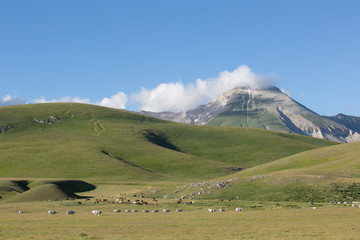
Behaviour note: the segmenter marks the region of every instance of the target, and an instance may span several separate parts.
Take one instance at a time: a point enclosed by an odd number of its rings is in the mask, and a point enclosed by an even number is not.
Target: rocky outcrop
[[[11,125],[3,125],[5,126],[0,126],[0,133],[3,133],[9,130],[15,128]]]
[[[54,124],[60,122],[60,119],[52,116],[46,119],[35,119],[34,122],[44,124]]]

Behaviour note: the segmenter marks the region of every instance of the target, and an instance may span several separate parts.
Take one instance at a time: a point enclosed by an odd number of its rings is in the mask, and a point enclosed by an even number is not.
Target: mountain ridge
[[[264,129],[292,133],[335,141],[344,143],[349,142],[360,141],[360,117],[348,116],[343,114],[339,114],[333,117],[321,116],[290,97],[275,86],[257,89],[237,88],[225,92],[217,98],[209,101],[189,111],[176,113],[170,112],[162,112],[158,113],[141,111],[140,114],[171,121],[197,125],[226,126],[233,126]]]

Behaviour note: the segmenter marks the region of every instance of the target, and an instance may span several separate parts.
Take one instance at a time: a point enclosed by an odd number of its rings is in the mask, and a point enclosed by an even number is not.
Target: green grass
[[[42,180],[20,181],[12,181],[6,180],[4,181],[0,181],[0,192],[4,197],[3,202],[29,202],[53,200],[63,200],[71,198],[83,198],[75,193],[79,193],[96,189],[94,185],[82,181],[76,180]],[[20,193],[22,194],[15,194]]]
[[[295,135],[266,131],[238,128],[223,128],[195,126],[168,122],[143,116],[125,111],[84,104],[66,103],[22,105],[0,108],[0,126],[10,125],[14,128],[0,134],[0,177],[47,178],[104,180],[133,181],[141,182],[146,181],[188,181],[218,177],[232,173],[229,169],[233,166],[247,168],[254,166],[307,150],[335,144],[331,142]],[[52,124],[44,124],[33,121],[53,118],[61,120]]]
[[[137,206],[125,204],[115,204],[102,203],[95,206],[92,201],[81,200],[82,204],[72,201],[53,202],[43,201],[32,203],[8,203],[0,205],[0,239],[7,239],[357,239],[360,233],[356,223],[360,220],[360,209],[348,207],[341,205],[332,206],[325,203],[318,203],[312,205],[296,202],[285,202],[246,201],[236,200],[229,202],[219,202],[214,200],[196,201],[194,205],[176,205],[169,199],[159,199],[159,206]],[[170,209],[171,213],[142,213],[143,209]],[[210,213],[206,210],[211,207],[216,209],[223,208],[227,211]],[[95,216],[90,213],[95,208],[103,211],[102,216]],[[139,213],[125,213],[124,209],[138,209]],[[65,210],[72,210],[76,212],[74,216],[65,215]],[[47,210],[56,210],[58,214],[51,216],[47,214]],[[235,212],[234,207],[243,207],[243,212]],[[176,208],[184,209],[182,213],[175,213]],[[114,214],[113,209],[121,209],[121,213]],[[104,192],[105,196],[114,195],[110,192]],[[18,214],[19,209],[25,212],[22,214]],[[313,205],[319,209],[313,210]]]
[[[3,199],[0,203],[0,239],[356,239],[360,233],[357,227],[360,209],[341,206],[331,206],[323,202],[360,198],[360,143],[342,144],[297,135],[255,129],[228,127],[194,126],[163,121],[124,111],[83,104],[62,103],[13,106],[0,108],[0,127],[13,126],[0,135],[0,195]],[[63,200],[72,197],[106,198],[113,200],[120,195],[132,201],[139,198],[139,193],[145,194],[149,202],[157,196],[159,205],[116,205],[105,203],[94,205],[93,200],[80,199],[73,201]],[[125,214],[124,209],[171,209],[169,214],[138,213]],[[193,205],[175,205],[176,200],[183,194],[187,196],[184,201],[195,200]],[[33,121],[50,119],[52,117],[61,120],[53,124],[41,124]],[[219,179],[232,180],[228,187],[216,188]],[[207,213],[208,208],[226,208],[226,213]],[[104,214],[98,217],[91,214],[92,209],[103,210]],[[55,210],[60,213],[52,217],[45,214],[49,210]],[[70,209],[76,211],[75,216],[66,216],[65,211]],[[210,185],[203,186],[190,181],[208,181]],[[246,169],[233,174],[231,167],[238,167]],[[235,207],[241,207],[245,210],[239,214],[233,211]],[[317,211],[307,204],[314,200]],[[113,214],[114,209],[123,210],[120,214]],[[184,213],[174,213],[177,208],[183,209]],[[200,195],[189,195],[201,191]],[[25,214],[17,214],[20,209]]]
[[[360,172],[360,142],[353,142],[355,143],[350,143],[316,149],[296,154],[259,166],[257,166],[240,174],[249,175],[253,175],[269,173],[283,173],[289,175],[322,175],[330,177],[357,177]]]
[[[213,188],[210,194],[205,194],[202,198],[213,199],[220,198],[233,199],[238,196],[242,200],[292,201],[339,201],[360,200],[360,142],[355,142],[316,149],[300,153],[261,165],[253,167],[226,177],[225,179],[234,179],[229,187],[218,189]],[[193,193],[199,191],[199,187],[190,190]]]

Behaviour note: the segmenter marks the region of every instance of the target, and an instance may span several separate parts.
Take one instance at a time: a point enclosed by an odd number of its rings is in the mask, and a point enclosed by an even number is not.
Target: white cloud
[[[97,104],[99,105],[108,107],[115,108],[125,109],[126,101],[127,103],[127,98],[126,94],[122,92],[119,92],[109,98],[104,98]]]
[[[114,108],[119,108],[124,109],[127,101],[127,97],[125,93],[121,92],[119,92],[109,98],[104,98],[99,102],[91,102],[90,99],[85,98],[73,97],[65,96],[59,99],[46,100],[46,99],[42,97],[34,99],[31,103],[40,103],[61,102],[69,102],[84,103],[88,104],[99,105]]]
[[[164,111],[170,111],[177,112],[189,110],[194,108],[208,100],[214,99],[224,92],[237,87],[242,87],[254,89],[267,87],[271,85],[273,81],[278,76],[271,76],[267,77],[254,73],[247,65],[241,65],[231,72],[227,71],[220,72],[217,77],[205,79],[198,79],[194,82],[186,85],[180,81],[171,83],[163,83],[152,89],[143,88],[137,93],[130,94],[130,102],[140,110],[144,110],[157,112]],[[30,103],[65,102],[74,102],[91,104],[120,109],[125,109],[128,99],[127,95],[122,92],[118,92],[109,98],[105,96],[102,100],[93,102],[87,98],[71,97],[67,96],[57,99],[48,100],[42,97],[34,99]],[[19,104],[26,103],[24,99],[7,95],[0,100],[0,106]]]
[[[224,71],[219,73],[219,76],[215,78],[203,79],[198,79],[193,83],[186,85],[181,82],[171,83],[162,83],[155,88],[150,90],[142,88],[140,92],[135,94],[132,94],[130,98],[132,102],[133,102],[139,106],[139,110],[144,110],[157,112],[162,111],[174,111],[176,112],[189,110],[197,106],[207,100],[215,98],[226,91],[238,87],[244,87],[254,89],[267,87],[271,85],[273,77],[266,77],[253,73],[249,67],[245,65],[237,67],[233,72]]]
[[[0,106],[16,105],[20,104],[24,104],[26,103],[24,99],[19,97],[8,95],[4,96],[0,101]]]

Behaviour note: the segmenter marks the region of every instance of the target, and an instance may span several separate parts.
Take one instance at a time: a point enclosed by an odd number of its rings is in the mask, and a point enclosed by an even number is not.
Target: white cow
[[[166,209],[164,209],[163,212],[166,213],[170,212],[170,210]]]
[[[209,212],[216,212],[216,210],[214,209],[208,209]]]
[[[24,213],[24,211],[18,211],[19,215],[20,214]]]
[[[92,210],[92,214],[97,215],[98,216],[102,214],[102,211],[98,210]]]
[[[235,208],[235,211],[238,212],[242,211],[242,208]]]

